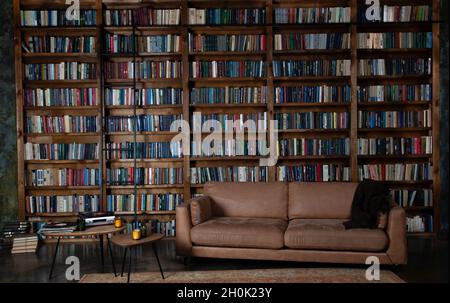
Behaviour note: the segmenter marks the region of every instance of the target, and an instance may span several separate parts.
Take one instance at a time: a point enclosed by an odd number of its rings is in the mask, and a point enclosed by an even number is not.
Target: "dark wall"
[[[13,37],[12,0],[1,0],[0,3],[0,47],[1,51],[0,64],[0,223],[8,219],[15,219],[17,216],[17,169],[15,131],[15,102]],[[449,148],[448,144],[449,130],[448,125],[449,117],[448,110],[449,104],[448,87],[449,89],[448,68],[448,9],[449,1],[442,0],[442,18],[443,22],[441,28],[441,135],[441,180],[442,184],[441,211],[441,227],[448,232],[448,228],[449,224],[448,219],[449,189],[447,185],[449,180],[448,161]]]

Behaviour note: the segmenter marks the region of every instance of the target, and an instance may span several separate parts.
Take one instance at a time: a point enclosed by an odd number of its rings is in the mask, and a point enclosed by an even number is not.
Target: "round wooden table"
[[[68,237],[79,238],[89,236],[98,236],[99,238],[102,268],[104,269],[104,262],[103,241],[103,237],[106,235],[106,237],[114,273],[116,276],[116,270],[111,246],[109,237],[107,235],[112,234],[118,233],[124,230],[125,226],[117,228],[113,225],[101,225],[103,226],[88,227],[85,231],[63,232],[44,232],[43,234],[46,236],[57,237],[57,242],[49,274],[49,280],[52,278],[55,262],[61,238],[64,237]]]
[[[112,238],[112,243],[125,249],[124,251],[121,272],[121,276],[123,276],[124,269],[126,258],[127,250],[130,249],[129,259],[128,272],[127,283],[131,282],[130,281],[131,265],[132,254],[131,249],[135,247],[150,243],[152,244],[153,251],[155,255],[160,271],[163,280],[165,279],[164,275],[156,249],[156,242],[164,238],[163,234],[156,233],[152,233],[146,237],[144,237],[138,240],[133,240],[131,234],[127,234],[115,235]]]

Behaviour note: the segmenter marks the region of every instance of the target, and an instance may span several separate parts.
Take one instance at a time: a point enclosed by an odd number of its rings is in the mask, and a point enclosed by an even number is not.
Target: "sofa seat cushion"
[[[347,231],[342,223],[347,220],[339,219],[292,219],[289,223],[284,236],[285,246],[295,249],[335,250],[344,251],[381,251],[387,248],[388,238],[385,232],[380,229],[348,229]]]
[[[278,249],[284,247],[284,235],[287,225],[287,221],[281,219],[263,218],[220,217],[216,217],[195,226],[191,230],[191,240],[194,245],[227,247],[246,248],[255,248]]]

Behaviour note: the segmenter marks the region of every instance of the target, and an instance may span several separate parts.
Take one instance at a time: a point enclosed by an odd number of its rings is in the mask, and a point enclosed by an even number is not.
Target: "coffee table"
[[[165,279],[164,275],[156,249],[156,242],[164,238],[164,234],[154,233],[138,240],[133,240],[131,235],[129,234],[114,235],[112,238],[112,243],[125,249],[124,250],[121,273],[121,277],[123,275],[126,259],[127,250],[130,249],[129,259],[128,272],[127,283],[131,282],[130,281],[131,265],[132,254],[131,249],[134,247],[140,246],[149,243],[151,243],[160,271],[163,280]]]
[[[44,232],[43,234],[46,236],[57,237],[57,242],[56,247],[52,261],[48,279],[51,280],[54,268],[56,258],[61,238],[66,237],[80,238],[88,236],[98,236],[99,238],[101,257],[102,268],[104,269],[104,259],[103,242],[103,238],[106,234],[106,237],[114,273],[116,276],[116,270],[111,246],[109,237],[107,235],[110,234],[115,234],[120,232],[124,230],[125,226],[117,228],[113,225],[104,225],[102,226],[98,226],[87,228],[83,231],[65,232]]]

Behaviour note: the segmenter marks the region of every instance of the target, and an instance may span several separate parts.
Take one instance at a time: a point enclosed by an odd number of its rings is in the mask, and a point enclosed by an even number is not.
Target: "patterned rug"
[[[166,280],[162,279],[159,272],[137,272],[131,274],[131,282],[134,283],[369,283],[403,283],[404,281],[392,272],[387,270],[380,270],[380,281],[368,281],[365,277],[365,269],[343,268],[289,268],[285,269],[227,270],[193,271],[165,272]],[[94,274],[86,274],[81,278],[80,283],[126,283],[126,272],[123,277],[116,277],[111,273],[96,273]]]

